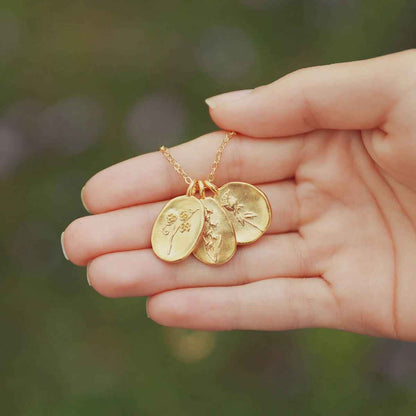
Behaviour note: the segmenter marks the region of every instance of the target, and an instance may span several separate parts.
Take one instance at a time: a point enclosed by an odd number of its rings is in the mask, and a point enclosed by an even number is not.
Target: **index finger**
[[[185,193],[188,186],[182,177],[180,177],[160,152],[154,152],[132,158],[107,168],[93,176],[86,184],[82,191],[82,199],[87,210],[92,213],[100,213],[114,210],[134,205],[164,200]],[[301,136],[288,139],[255,139],[237,134],[230,142],[224,151],[222,160],[217,170],[215,182],[218,186],[228,181],[236,180],[249,182],[253,184],[264,183],[290,178],[294,175],[298,162],[299,152],[303,140]],[[225,133],[220,131],[208,134],[184,144],[169,149],[175,158],[194,179],[206,179],[217,149],[224,137]]]

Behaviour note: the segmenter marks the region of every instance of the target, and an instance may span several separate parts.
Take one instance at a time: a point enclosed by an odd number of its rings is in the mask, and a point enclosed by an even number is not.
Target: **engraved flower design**
[[[181,223],[179,227],[179,231],[182,233],[185,232],[189,232],[191,228],[189,222],[184,222],[182,223]]]
[[[164,226],[161,230],[163,235],[170,236],[169,240],[168,255],[171,253],[172,248],[174,239],[178,232],[183,233],[191,231],[191,224],[188,220],[192,217],[194,213],[200,209],[191,210],[193,209],[184,209],[179,211],[173,210],[167,214],[166,218],[166,222]]]
[[[257,217],[257,214],[248,210],[244,211],[245,208],[244,205],[238,202],[237,198],[230,193],[230,190],[227,190],[222,196],[221,201],[221,205],[228,211],[232,213],[234,217],[238,222],[241,226],[245,226],[246,223],[257,229],[261,231],[260,228],[250,221],[250,219]]]
[[[180,220],[183,221],[187,221],[190,217],[190,215],[187,211],[183,210],[182,210],[179,215]]]
[[[167,223],[168,225],[172,225],[177,220],[177,216],[173,213],[169,213],[167,216]]]
[[[208,255],[215,263],[217,262],[221,244],[222,240],[221,235],[216,232],[217,224],[213,221],[211,217],[213,213],[213,211],[206,208],[205,211],[205,225],[203,233],[203,238],[205,249]]]

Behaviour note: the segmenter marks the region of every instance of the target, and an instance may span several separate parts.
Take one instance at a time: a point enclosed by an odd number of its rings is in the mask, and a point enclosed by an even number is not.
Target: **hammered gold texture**
[[[179,196],[169,201],[161,211],[154,224],[152,231],[151,240],[153,251],[160,259],[170,262],[177,262],[183,260],[191,254],[200,240],[204,224],[204,207],[199,199],[193,196]]]
[[[225,263],[232,258],[236,250],[237,245],[233,226],[224,210],[214,198],[209,197],[200,200],[205,208],[205,223],[201,239],[193,254],[197,259],[206,264],[220,265]]]
[[[224,208],[234,227],[236,238],[238,244],[248,244],[253,242],[262,236],[270,225],[272,212],[270,204],[265,194],[259,189],[253,185],[241,182],[230,182],[219,188],[216,197],[220,205]]]

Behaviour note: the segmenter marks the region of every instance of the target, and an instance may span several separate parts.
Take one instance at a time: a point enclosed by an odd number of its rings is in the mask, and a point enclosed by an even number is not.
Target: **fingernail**
[[[150,298],[148,297],[146,300],[146,314],[149,319],[150,317],[150,315],[148,309],[149,302]]]
[[[234,91],[207,98],[205,101],[208,106],[212,109],[214,109],[221,104],[236,101],[245,97],[250,94],[253,90],[251,89],[245,89],[247,90],[242,90]]]
[[[91,213],[90,211],[86,205],[84,198],[84,193],[85,185],[81,190],[81,194],[80,196],[82,204],[85,210],[89,213]]]
[[[89,286],[92,286],[91,283],[89,276],[89,264],[88,264],[86,269],[86,273],[87,281]]]
[[[64,245],[64,232],[62,232],[61,237],[61,246],[64,257],[66,260],[70,260],[69,259],[66,253]]]

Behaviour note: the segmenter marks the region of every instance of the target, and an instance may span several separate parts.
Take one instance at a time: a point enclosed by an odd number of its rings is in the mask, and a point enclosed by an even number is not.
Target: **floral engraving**
[[[192,216],[200,209],[196,208],[195,210],[188,209],[180,210],[179,214],[178,211],[173,209],[170,211],[166,217],[166,222],[165,226],[161,230],[162,234],[169,236],[169,240],[168,255],[170,255],[172,248],[174,239],[178,232],[181,233],[189,232],[191,229],[191,225],[189,221]]]
[[[264,231],[252,222],[251,219],[257,217],[257,214],[252,212],[245,209],[244,205],[238,202],[237,198],[232,195],[228,189],[222,196],[221,201],[221,206],[225,208],[225,209],[233,214],[235,218],[241,225],[241,226],[245,226],[246,223],[262,232]]]
[[[205,222],[203,234],[203,239],[205,250],[207,254],[215,264],[218,262],[218,258],[222,242],[222,236],[216,232],[217,224],[213,221],[212,217],[213,211],[206,208],[205,211]]]

